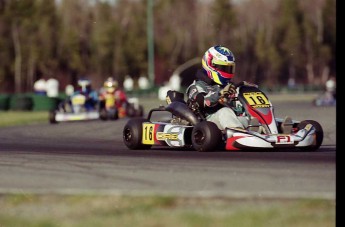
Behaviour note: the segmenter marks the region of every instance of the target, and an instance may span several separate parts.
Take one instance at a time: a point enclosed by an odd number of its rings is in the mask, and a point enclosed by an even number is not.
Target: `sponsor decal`
[[[157,140],[167,140],[165,139],[172,140],[178,140],[178,134],[176,133],[170,133],[158,132],[157,135]]]
[[[192,99],[194,94],[198,91],[196,90],[198,89],[195,88],[191,89],[191,90],[189,94],[189,98]]]
[[[166,99],[167,104],[171,104],[172,102],[169,96],[167,96]]]
[[[259,104],[252,107],[257,108],[268,108],[271,106],[267,105],[261,105]]]
[[[308,131],[312,128],[312,124],[308,124],[303,128],[306,129]]]
[[[293,144],[294,142],[293,138],[291,136],[287,135],[278,135],[280,136],[276,136],[276,144]]]
[[[164,129],[164,132],[160,133],[159,133],[160,135],[158,136],[158,132],[157,135],[157,140],[162,139],[163,140],[170,146],[175,146],[180,147],[185,145],[185,143],[183,137],[183,136],[185,129],[184,127],[167,125]],[[159,136],[160,138],[158,139]]]

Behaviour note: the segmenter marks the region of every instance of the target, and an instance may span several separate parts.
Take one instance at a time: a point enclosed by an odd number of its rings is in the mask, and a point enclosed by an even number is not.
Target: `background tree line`
[[[228,47],[234,52],[236,59],[236,79],[247,80],[270,87],[287,84],[288,78],[294,78],[297,84],[322,85],[330,75],[335,76],[336,48],[336,0],[243,0],[239,1],[223,0],[188,0],[184,1],[164,0],[153,0],[155,67],[155,85],[160,85],[167,81],[177,66],[193,58],[200,58],[209,47],[216,44],[221,44]],[[40,78],[57,78],[61,85],[74,84],[78,78],[86,76],[91,79],[96,86],[101,86],[102,81],[109,76],[115,76],[121,83],[127,74],[135,79],[142,75],[147,75],[148,66],[147,47],[147,0],[92,1],[82,0],[0,0],[0,92],[25,92],[32,91],[33,83]]]

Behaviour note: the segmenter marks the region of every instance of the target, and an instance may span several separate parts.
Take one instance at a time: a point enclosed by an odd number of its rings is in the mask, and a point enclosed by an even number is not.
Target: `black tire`
[[[103,100],[102,99],[99,103],[99,116],[100,116],[99,118],[104,121],[108,120],[108,116],[107,111],[105,105],[105,101]]]
[[[139,105],[139,109],[137,111],[137,116],[139,117],[143,117],[144,113],[144,109],[142,105]]]
[[[136,115],[136,111],[133,105],[134,104],[128,104],[126,107],[126,115],[129,117],[135,117]]]
[[[118,110],[117,109],[112,113],[111,118],[113,120],[118,120],[119,116],[118,114]]]
[[[49,122],[52,124],[57,124],[58,122],[56,120],[56,110],[53,110],[49,111]]]
[[[316,142],[314,145],[307,147],[302,147],[299,149],[306,151],[316,151],[321,145],[322,144],[324,135],[322,127],[319,123],[313,120],[303,120],[305,121],[301,121],[298,125],[298,130],[303,129],[307,124],[311,124],[315,127],[316,131],[315,133],[316,137]]]
[[[313,105],[316,106],[322,106],[322,100],[319,98],[317,98],[313,100]]]
[[[100,119],[104,121],[108,120],[108,114],[105,108],[102,108],[99,113],[100,117]]]
[[[222,136],[221,132],[215,123],[208,121],[202,121],[195,126],[192,131],[192,144],[194,149],[200,152],[204,152],[211,151],[215,150],[222,142]]]
[[[133,118],[128,121],[124,127],[123,132],[123,140],[125,144],[128,148],[132,150],[141,149],[150,149],[152,145],[148,145],[142,144],[142,123],[148,120],[141,118]]]

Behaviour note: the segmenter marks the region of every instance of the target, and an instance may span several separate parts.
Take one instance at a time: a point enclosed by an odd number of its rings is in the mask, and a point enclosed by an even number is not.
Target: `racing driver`
[[[188,99],[195,101],[204,114],[206,119],[207,120],[215,123],[221,131],[227,127],[247,128],[249,121],[245,116],[237,116],[234,110],[221,104],[221,96],[227,93],[230,94],[230,97],[234,97],[236,93],[236,88],[230,80],[234,77],[235,69],[235,58],[232,52],[227,48],[220,45],[216,45],[207,50],[202,58],[202,68],[196,73],[196,78],[186,91]]]

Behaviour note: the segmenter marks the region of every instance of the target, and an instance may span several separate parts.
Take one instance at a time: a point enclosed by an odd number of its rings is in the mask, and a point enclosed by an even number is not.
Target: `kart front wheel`
[[[133,150],[140,149],[150,149],[152,145],[148,145],[142,144],[142,127],[143,129],[142,123],[146,121],[145,119],[141,118],[133,118],[128,121],[124,127],[123,132],[123,140],[125,144],[128,148]]]
[[[212,151],[216,149],[222,142],[222,136],[221,132],[215,123],[208,121],[202,121],[195,126],[192,131],[192,144],[194,149],[201,152]]]
[[[134,104],[129,104],[128,106],[127,104],[126,111],[126,115],[129,117],[135,117],[136,115],[136,110],[133,105]]]
[[[319,123],[313,120],[304,120],[298,124],[298,130],[300,130],[304,128],[307,124],[312,124],[315,128],[315,140],[313,145],[306,147],[302,147],[299,149],[306,151],[316,151],[321,145],[323,141],[323,137],[324,135],[322,127]]]

